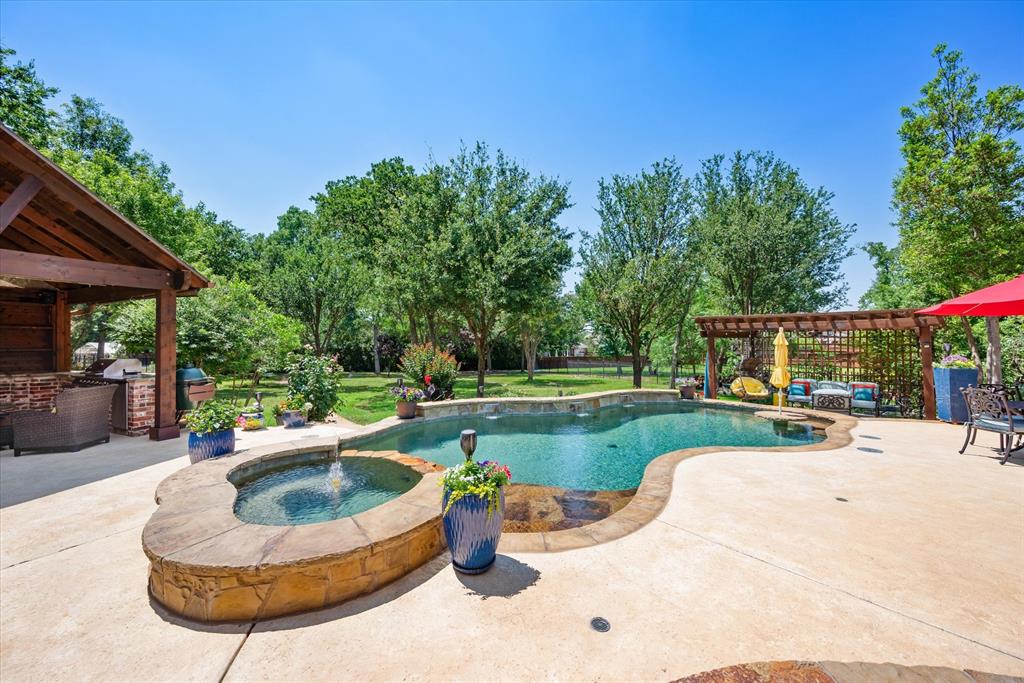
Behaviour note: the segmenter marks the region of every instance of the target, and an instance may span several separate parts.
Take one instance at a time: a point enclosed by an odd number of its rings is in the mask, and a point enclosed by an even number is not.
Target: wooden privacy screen
[[[813,332],[791,332],[786,334],[789,347],[789,366],[792,377],[848,382],[855,381],[866,381],[878,383],[884,396],[890,399],[905,398],[916,413],[923,407],[922,373],[918,335],[914,329]],[[748,347],[757,361],[755,375],[767,383],[774,361],[774,332],[758,332],[749,340],[735,340]]]
[[[792,376],[820,380],[877,382],[887,402],[900,402],[929,419],[934,419],[935,401],[932,367],[932,329],[942,325],[942,319],[935,316],[920,315],[911,309],[879,310],[761,315],[699,317],[694,320],[707,341],[709,353],[721,353],[715,341],[722,338],[733,340],[744,359],[755,359],[744,364],[745,371],[767,381],[774,359],[774,339],[779,329],[783,328],[789,347],[789,365]],[[713,381],[710,395],[716,395],[717,383]]]
[[[0,373],[25,373],[65,371],[70,367],[70,323],[67,306],[62,294],[52,291],[11,288],[1,288],[0,293]]]

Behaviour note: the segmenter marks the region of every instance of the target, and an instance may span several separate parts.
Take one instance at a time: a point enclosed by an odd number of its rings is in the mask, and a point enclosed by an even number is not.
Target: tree
[[[274,328],[286,333],[282,327],[271,322],[271,313],[255,294],[250,285],[241,281],[216,278],[214,287],[200,290],[196,297],[179,297],[177,307],[177,353],[180,364],[190,363],[215,375],[249,375],[264,356],[269,358],[270,352],[259,348],[267,344],[266,338]],[[155,302],[148,300],[130,302],[112,324],[111,338],[122,344],[128,354],[153,353],[155,337]]]
[[[364,290],[365,273],[337,237],[324,229],[315,214],[292,207],[279,220],[279,227],[288,233],[278,240],[276,233],[268,238],[265,255],[266,262],[273,266],[264,283],[264,293],[275,309],[299,320],[303,324],[305,341],[312,346],[316,356],[325,354],[343,320],[354,312],[360,293]]]
[[[1024,164],[1016,134],[1024,129],[1024,89],[1015,85],[1002,85],[982,95],[978,93],[978,76],[963,65],[962,54],[940,43],[932,53],[939,65],[937,75],[921,89],[922,98],[912,106],[901,109],[903,120],[899,132],[905,164],[894,181],[894,208],[898,211],[901,257],[908,278],[923,289],[930,300],[950,298],[1014,277],[1024,270]],[[998,382],[1001,372],[999,353],[988,353],[987,381]],[[967,318],[960,318],[974,359],[981,366],[980,350]],[[994,320],[988,328],[990,345],[998,349],[998,326]]]
[[[598,212],[601,222],[598,234],[584,236],[581,250],[583,273],[577,295],[594,303],[589,309],[602,324],[616,329],[626,340],[632,357],[633,386],[640,389],[642,381],[642,361],[655,337],[669,325],[679,320],[679,307],[689,299],[700,267],[695,258],[696,237],[692,218],[690,186],[679,165],[673,159],[666,159],[635,176],[615,176],[599,183]]]
[[[435,262],[436,281],[447,302],[465,321],[475,344],[477,356],[477,395],[482,396],[487,360],[500,315],[527,311],[535,300],[552,291],[570,264],[572,252],[568,242],[569,234],[557,224],[558,216],[569,206],[567,186],[557,180],[531,174],[499,150],[492,158],[486,145],[478,143],[471,149],[464,148],[446,166],[433,168],[428,175],[431,216],[437,223],[444,256]]]
[[[533,382],[536,365],[537,351],[543,340],[554,331],[559,322],[559,315],[562,311],[562,304],[553,288],[548,293],[541,293],[524,308],[510,315],[507,330],[517,336],[521,345],[529,382]]]
[[[88,158],[100,151],[110,155],[119,163],[125,166],[132,166],[136,159],[132,149],[133,138],[122,120],[113,116],[104,110],[102,104],[92,98],[84,98],[74,94],[70,101],[62,106],[63,113],[60,119],[60,143],[65,148],[79,153]],[[142,163],[149,161],[148,155],[139,152]]]
[[[34,61],[30,60],[27,64],[19,61],[12,63],[11,58],[17,53],[12,49],[0,47],[0,120],[17,134],[36,147],[43,148],[50,146],[55,134],[56,112],[48,107],[47,102],[58,92],[57,88],[47,86],[36,74]]]
[[[848,244],[854,226],[842,224],[830,206],[833,194],[820,187],[813,190],[803,182],[796,170],[768,153],[736,153],[729,164],[721,154],[705,161],[695,180],[695,195],[706,248],[703,254],[713,289],[731,314],[747,314],[816,311],[845,302],[845,280],[839,269],[843,260],[853,253]]]
[[[924,303],[908,278],[900,260],[900,247],[889,248],[883,242],[869,242],[860,247],[871,260],[876,275],[869,288],[859,299],[858,306],[863,309],[919,308]]]

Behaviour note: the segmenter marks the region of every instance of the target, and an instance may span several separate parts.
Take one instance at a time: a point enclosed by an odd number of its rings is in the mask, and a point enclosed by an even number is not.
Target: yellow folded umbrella
[[[779,398],[778,402],[780,414],[782,405],[782,396],[781,391],[791,383],[791,377],[788,367],[788,344],[781,326],[774,340],[774,366],[772,374],[770,378],[770,383],[779,390]]]

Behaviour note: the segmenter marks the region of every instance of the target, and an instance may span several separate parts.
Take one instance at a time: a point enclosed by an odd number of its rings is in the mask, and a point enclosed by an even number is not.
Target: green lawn
[[[525,373],[513,372],[497,372],[488,375],[485,384],[485,397],[557,396],[560,389],[567,396],[600,391],[632,388],[629,376],[617,377],[612,371],[605,374],[566,374],[555,372],[537,373],[533,382],[528,382]],[[368,424],[394,414],[394,403],[386,388],[397,384],[398,374],[377,376],[361,373],[354,373],[343,381],[343,387],[335,412],[340,416],[360,424]],[[285,396],[287,388],[282,379],[263,379],[259,388],[263,392],[263,402],[267,409],[266,414],[268,426],[275,424],[269,407]],[[456,383],[455,390],[456,398],[475,398],[476,373],[461,373]],[[229,379],[218,382],[218,398],[243,401],[247,390],[241,381],[233,391]],[[652,377],[644,376],[644,387],[667,388],[667,377]]]

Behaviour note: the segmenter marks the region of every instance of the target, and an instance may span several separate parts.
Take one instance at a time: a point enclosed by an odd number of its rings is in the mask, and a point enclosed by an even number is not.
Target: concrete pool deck
[[[615,541],[559,553],[510,552],[499,557],[496,569],[477,578],[456,575],[443,555],[378,592],[323,611],[252,624],[205,626],[178,619],[151,602],[146,590],[148,562],[140,546],[141,529],[156,507],[152,496],[158,482],[188,463],[184,456],[0,509],[0,677],[5,681],[64,680],[536,680],[668,680],[744,662],[777,660],[883,662],[1024,675],[1024,462],[1019,457],[1000,467],[986,433],[963,456],[956,454],[963,437],[962,427],[897,420],[859,420],[848,446],[829,451],[795,453],[721,452],[686,459],[676,467],[670,500],[653,522]],[[611,621],[609,633],[591,631],[588,621],[598,615]],[[35,477],[52,476],[53,460],[39,460]],[[485,655],[473,657],[466,645],[480,646]]]

